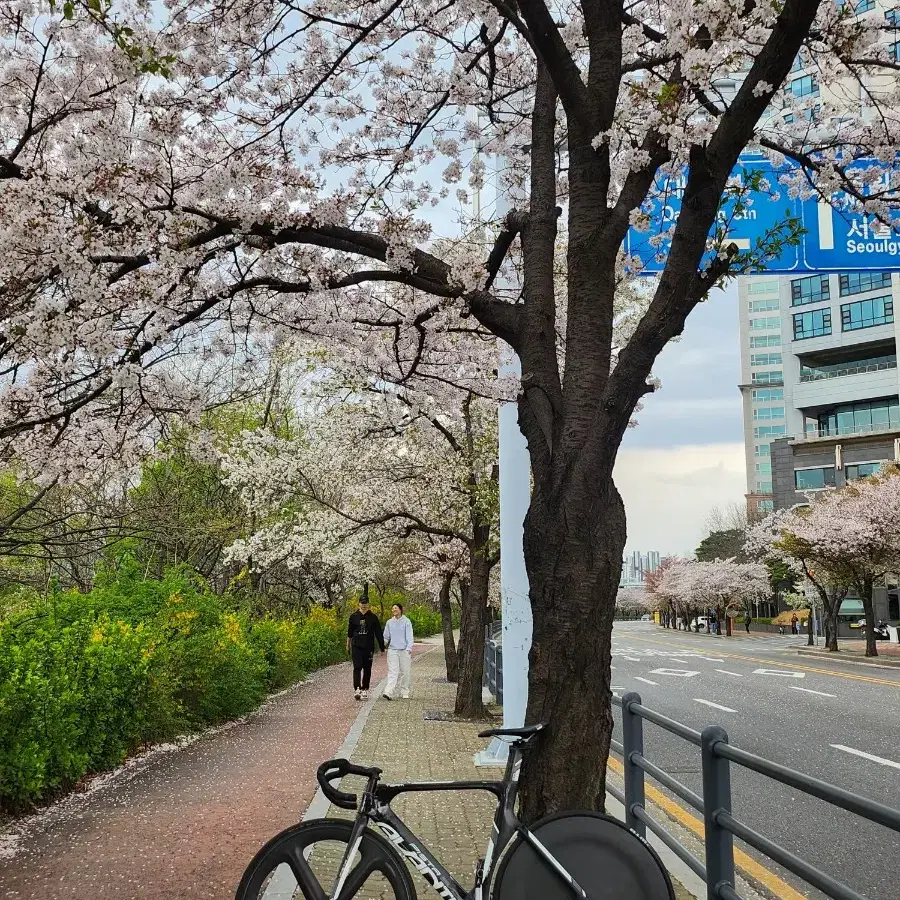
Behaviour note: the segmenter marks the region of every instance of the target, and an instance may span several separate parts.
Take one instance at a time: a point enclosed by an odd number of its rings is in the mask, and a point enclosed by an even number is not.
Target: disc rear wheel
[[[663,864],[653,849],[620,821],[597,813],[579,812],[550,817],[536,824],[531,830],[537,839],[575,880],[591,900],[675,900],[673,887]],[[491,900],[572,900],[573,892],[561,875],[530,845],[519,835],[501,862]]]
[[[332,898],[331,893],[339,872],[341,861],[351,837],[353,822],[337,819],[321,819],[295,825],[277,835],[261,848],[247,867],[236,893],[236,900],[416,900],[416,892],[409,873],[402,859],[385,839],[367,828],[363,833],[359,846],[352,859],[352,867],[338,898]]]

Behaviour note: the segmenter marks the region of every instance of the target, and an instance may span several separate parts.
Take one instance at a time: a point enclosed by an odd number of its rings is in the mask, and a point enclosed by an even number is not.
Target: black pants
[[[353,676],[353,684],[354,690],[369,690],[373,658],[373,651],[368,649],[355,646],[352,646]]]

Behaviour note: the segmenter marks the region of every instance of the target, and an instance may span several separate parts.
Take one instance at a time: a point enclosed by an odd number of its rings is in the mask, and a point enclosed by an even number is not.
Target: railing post
[[[626,692],[622,698],[623,745],[624,767],[624,785],[626,825],[642,837],[646,837],[646,827],[634,814],[635,807],[644,807],[645,799],[644,771],[633,762],[633,755],[644,755],[642,718],[631,711],[631,704],[641,704],[641,696],[635,692]]]
[[[707,874],[707,900],[721,900],[720,887],[724,884],[734,887],[733,835],[716,823],[716,817],[719,811],[731,812],[730,764],[728,760],[715,754],[716,744],[729,743],[726,731],[721,726],[709,726],[701,733],[701,749],[705,836],[705,858]]]

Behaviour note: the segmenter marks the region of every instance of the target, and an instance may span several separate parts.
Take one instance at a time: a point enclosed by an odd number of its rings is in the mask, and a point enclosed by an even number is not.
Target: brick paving
[[[503,777],[501,768],[476,768],[473,755],[486,747],[486,741],[477,737],[478,731],[490,725],[450,721],[424,721],[423,714],[428,710],[449,712],[453,708],[455,688],[441,678],[445,674],[443,656],[438,646],[413,661],[413,700],[400,702],[380,701],[373,707],[351,759],[363,765],[377,765],[383,769],[385,781],[488,779]],[[403,795],[392,803],[392,807],[466,888],[472,887],[475,863],[484,852],[495,809],[495,800],[490,794],[473,793],[460,794],[438,793]],[[677,900],[691,900],[692,895],[676,882]],[[416,886],[421,896],[430,896],[419,879]],[[333,810],[328,815],[346,815]]]

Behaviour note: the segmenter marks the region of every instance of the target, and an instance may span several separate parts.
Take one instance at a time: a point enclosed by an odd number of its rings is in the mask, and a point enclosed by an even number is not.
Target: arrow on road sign
[[[797,678],[805,678],[805,673],[789,671],[790,672],[760,668],[753,671],[753,674],[770,675],[775,676]]]
[[[651,674],[666,675],[687,678],[701,674],[697,671],[660,668],[655,670],[651,670]]]

